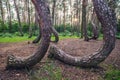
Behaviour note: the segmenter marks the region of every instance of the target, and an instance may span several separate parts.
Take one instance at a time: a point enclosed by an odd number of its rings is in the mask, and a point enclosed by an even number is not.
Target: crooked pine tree
[[[52,57],[50,58],[54,57],[54,58],[59,60],[65,63],[76,66],[87,67],[94,67],[96,66],[107,58],[113,49],[114,49],[115,45],[115,41],[116,41],[115,37],[117,24],[116,25],[117,20],[116,22],[115,12],[110,8],[106,2],[106,0],[93,0],[93,3],[95,11],[97,15],[98,19],[100,22],[102,26],[103,30],[103,36],[104,34],[103,39],[104,43],[102,48],[98,51],[92,54],[84,56],[85,57],[74,57],[68,54],[67,54],[56,46],[54,45],[50,46],[49,55],[49,57]]]
[[[7,69],[12,68],[20,68],[31,67],[38,63],[44,56],[47,51],[48,47],[49,47],[51,35],[52,31],[51,32],[52,22],[50,16],[49,9],[48,11],[48,6],[45,1],[46,0],[32,0],[33,4],[34,4],[37,11],[38,15],[40,19],[39,23],[41,27],[40,27],[42,35],[41,33],[41,41],[40,45],[39,45],[37,50],[31,55],[27,57],[21,58],[19,58],[13,55],[8,56],[7,61],[7,65],[6,67]]]

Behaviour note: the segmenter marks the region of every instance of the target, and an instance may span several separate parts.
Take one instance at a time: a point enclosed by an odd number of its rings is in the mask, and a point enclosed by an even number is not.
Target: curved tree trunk
[[[54,29],[56,28],[52,27],[50,28],[52,32],[55,37],[55,40],[53,41],[50,42],[56,42],[56,44],[59,40],[59,37],[58,32]],[[32,43],[38,43],[39,42],[41,38],[41,33],[42,35],[41,30],[42,29],[39,29],[39,33],[37,37],[34,39]],[[39,22],[40,20],[40,18],[36,17],[36,22]],[[53,23],[54,25],[54,21],[53,17],[54,19],[53,15],[52,18]],[[36,14],[37,15],[38,15],[37,11]],[[39,23],[39,25],[40,25],[40,24]]]
[[[51,46],[49,51],[50,55],[49,56],[53,57],[65,63],[72,65],[84,67],[94,67],[96,66],[107,58],[111,52],[114,48],[115,46],[115,42],[116,26],[117,26],[116,23],[116,19],[115,14],[108,6],[108,5],[105,0],[93,0],[94,7],[99,20],[101,22],[103,30],[104,38],[103,36],[104,42],[104,44],[102,48],[98,51],[90,55],[82,57],[74,57],[65,53],[65,52],[59,49],[55,46]]]
[[[39,29],[39,33],[37,37],[31,42],[34,43],[38,43],[40,41],[41,37],[41,31],[40,30],[42,29]]]
[[[32,0],[33,4],[34,4],[40,18],[40,23],[39,21],[41,28],[42,35],[41,40],[41,42],[36,52],[32,55],[28,57],[24,58],[19,58],[12,55],[8,57],[7,62],[7,67],[5,68],[20,68],[31,67],[38,63],[44,56],[47,51],[48,48],[50,43],[51,31],[50,27],[52,27],[52,24],[49,11],[48,12],[48,7],[44,0]]]
[[[58,32],[56,31],[54,27],[52,27],[50,28],[52,32],[55,37],[55,40],[54,41],[50,41],[53,42],[57,43],[59,40]],[[32,41],[34,42],[31,43],[38,43],[39,42],[41,38],[41,33],[42,35],[41,30],[41,28],[39,32],[39,33],[36,39]]]
[[[55,40],[53,41],[50,42],[56,42],[56,44],[59,40],[59,36],[58,33],[53,26],[52,28],[51,26],[51,30],[54,36],[55,36]]]

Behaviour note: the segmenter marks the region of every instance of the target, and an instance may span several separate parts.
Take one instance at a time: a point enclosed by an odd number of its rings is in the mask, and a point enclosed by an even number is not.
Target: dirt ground
[[[120,40],[117,40],[116,42],[116,46],[115,48],[107,59],[102,63],[100,65],[101,68],[93,69],[84,69],[73,66],[67,65],[59,61],[55,60],[54,59],[54,64],[61,68],[62,72],[62,77],[65,78],[69,78],[69,80],[99,80],[103,75],[106,68],[102,66],[104,65],[104,66],[108,65],[112,65],[119,69],[120,69]],[[40,44],[28,44],[27,40],[26,42],[18,43],[0,43],[0,80],[30,80],[29,75],[26,71],[27,70],[5,70],[6,63],[6,59],[8,55],[13,54],[17,56],[24,57],[32,54],[37,48],[37,46]],[[69,54],[73,55],[74,56],[84,56],[92,53],[98,50],[102,45],[103,44],[102,41],[98,40],[97,41],[93,40],[86,42],[80,39],[67,39],[59,41],[56,45],[58,46],[63,50]],[[45,62],[43,63],[41,63],[38,64],[33,67],[35,69],[41,67],[41,65],[45,65],[47,64],[43,64],[46,62],[47,62],[47,53],[46,55],[41,62]],[[51,44],[53,44],[52,42]],[[43,72],[42,74],[44,74]],[[63,78],[62,80],[64,80]]]

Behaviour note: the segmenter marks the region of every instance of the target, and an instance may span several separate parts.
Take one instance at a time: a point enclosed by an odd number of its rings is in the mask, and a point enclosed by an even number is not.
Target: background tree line
[[[92,0],[47,0],[47,1],[49,5],[51,16],[54,26],[59,33],[61,33],[61,35],[76,35],[82,38],[85,37],[86,42],[91,35],[91,38],[96,38],[99,36],[99,33],[103,33],[102,32],[101,25],[97,19],[96,14],[93,7]],[[32,0],[0,0],[0,36],[2,36],[7,33],[7,35],[8,35],[12,33],[16,35],[22,36],[27,33],[30,38],[33,35],[37,35],[39,32],[39,27],[37,14],[35,9],[31,1]],[[120,36],[119,31],[120,33],[120,1],[118,0],[106,0],[110,5],[110,7],[114,7],[114,9],[116,13],[117,21],[118,25],[117,29],[118,31],[117,36]],[[103,34],[100,34],[101,35]]]

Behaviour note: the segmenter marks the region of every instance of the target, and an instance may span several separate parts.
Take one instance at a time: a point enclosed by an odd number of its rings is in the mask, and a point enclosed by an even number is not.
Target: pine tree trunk
[[[8,57],[7,62],[7,67],[6,67],[7,69],[12,68],[20,68],[31,67],[38,63],[44,56],[47,51],[48,48],[50,43],[51,31],[50,27],[52,27],[52,24],[49,11],[48,12],[48,7],[44,0],[32,0],[33,4],[34,4],[40,18],[40,23],[39,21],[41,28],[42,35],[41,40],[41,42],[38,48],[35,53],[32,53],[34,54],[24,58],[19,58],[12,55]]]
[[[87,4],[87,0],[83,0],[82,3],[82,18],[81,31],[81,38],[84,37],[84,41],[88,41],[89,39],[87,34],[87,30],[86,19],[86,10]]]
[[[28,22],[29,30],[29,34],[28,38],[31,38],[32,36],[32,27],[30,23],[31,22],[30,18],[31,20],[30,12],[31,14],[30,9],[30,0],[27,0],[28,6],[27,5],[28,9]]]
[[[9,0],[6,1],[6,6],[8,15],[9,27],[9,32],[12,32],[12,27],[11,14],[11,8]]]
[[[49,56],[52,57],[53,57],[65,63],[72,65],[84,67],[94,67],[96,66],[107,58],[110,54],[114,48],[115,47],[115,43],[116,39],[115,40],[116,28],[117,24],[116,25],[116,21],[117,23],[115,13],[108,7],[108,5],[105,0],[93,0],[93,4],[97,15],[98,19],[101,23],[103,30],[104,37],[103,35],[104,42],[103,47],[96,52],[90,55],[82,57],[74,57],[70,55],[65,53],[65,52],[61,50],[57,47],[53,45],[50,47],[49,54],[50,52]]]
[[[18,5],[16,4],[16,0],[14,0],[14,3],[17,16],[19,26],[20,36],[23,36],[22,28],[21,21],[19,13]]]
[[[3,29],[4,32],[4,13],[3,8],[3,4],[2,0],[0,0],[0,8],[1,12],[0,10],[1,14],[1,16],[2,22],[1,20],[1,25]]]

